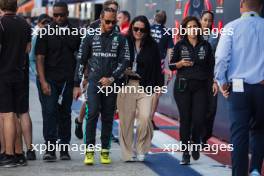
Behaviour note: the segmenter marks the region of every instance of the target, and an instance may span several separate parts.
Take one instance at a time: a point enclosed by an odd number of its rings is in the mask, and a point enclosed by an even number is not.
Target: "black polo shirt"
[[[18,16],[14,14],[8,14],[1,17],[0,26],[0,42],[1,46],[0,57],[0,81],[22,81],[24,78],[24,72],[23,70],[25,65],[26,53],[25,53],[27,45],[31,40],[31,28],[23,18]]]
[[[78,50],[80,43],[80,39],[81,41],[80,35],[76,35],[76,31],[77,27],[75,27],[70,24],[68,24],[66,28],[69,28],[71,32],[68,34],[64,35],[58,33],[53,35],[49,35],[47,34],[41,37],[40,38],[40,34],[37,38],[35,52],[36,55],[45,55],[45,62],[44,60],[45,67],[45,75],[46,79],[50,79],[56,81],[74,81],[74,75],[76,63],[75,54]],[[59,28],[54,22],[45,28],[47,30],[53,29],[58,30]]]

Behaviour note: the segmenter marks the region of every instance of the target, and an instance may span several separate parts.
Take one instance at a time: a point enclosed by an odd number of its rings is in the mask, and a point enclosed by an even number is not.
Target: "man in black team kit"
[[[0,89],[0,117],[3,121],[3,126],[5,150],[5,154],[2,158],[0,162],[0,166],[7,167],[12,167],[17,166],[15,155],[16,154],[22,155],[22,150],[20,154],[15,150],[16,126],[16,114],[22,114],[28,112],[28,105],[23,102],[27,100],[26,90],[24,80],[24,76],[25,56],[30,50],[31,35],[31,31],[30,27],[25,20],[20,17],[16,15],[17,5],[17,0],[0,0],[0,8],[3,12],[3,15],[0,20]]]
[[[159,10],[155,15],[155,22],[151,27],[151,32],[152,36],[158,44],[161,58],[161,66],[162,72],[165,76],[165,63],[166,56],[170,61],[170,57],[174,46],[172,37],[171,32],[171,30],[169,34],[165,31],[166,29],[165,25],[167,20],[167,16],[165,11]],[[156,130],[160,129],[155,125],[153,118],[154,120],[155,113],[157,109],[159,101],[160,94],[155,94],[154,98],[153,96],[152,113],[152,123],[155,131]],[[171,76],[171,71],[170,73],[170,78]]]
[[[52,146],[56,145],[57,140],[59,140],[60,160],[70,160],[69,149],[68,147],[71,139],[71,111],[74,76],[76,61],[74,53],[77,52],[80,44],[80,36],[73,33],[74,27],[67,21],[68,13],[67,3],[59,2],[53,6],[53,22],[45,28],[41,29],[42,30],[50,28],[60,31],[65,31],[65,35],[59,32],[54,35],[45,35],[37,38],[35,52],[37,56],[36,64],[37,66],[37,83],[39,91],[39,98],[42,106],[43,124],[43,134],[45,142],[48,148],[43,157],[44,161],[56,161],[56,152]]]
[[[101,23],[101,35],[95,35],[87,36],[83,40],[79,50],[77,67],[75,73],[75,79],[74,98],[76,99],[81,95],[81,91],[79,87],[83,73],[88,61],[88,89],[87,94],[88,98],[87,101],[89,110],[88,111],[88,116],[86,120],[86,135],[85,139],[87,146],[87,150],[84,162],[86,164],[94,164],[94,150],[97,122],[99,113],[101,113],[102,128],[101,137],[102,147],[100,160],[102,164],[108,164],[112,162],[109,156],[110,142],[112,130],[113,120],[116,104],[116,93],[110,91],[108,95],[100,91],[99,87],[104,86],[113,86],[122,75],[126,68],[129,60],[129,48],[126,39],[114,30],[114,27],[116,23],[116,11],[110,8],[107,8],[102,11],[100,19]]]

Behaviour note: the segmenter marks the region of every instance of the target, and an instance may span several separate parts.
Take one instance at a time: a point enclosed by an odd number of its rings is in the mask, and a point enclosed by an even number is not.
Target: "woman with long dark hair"
[[[174,96],[179,110],[180,118],[180,139],[182,144],[183,156],[180,164],[185,165],[190,164],[190,151],[194,160],[198,160],[200,156],[199,152],[201,148],[199,147],[203,128],[204,121],[207,110],[207,90],[208,80],[212,77],[213,63],[211,47],[209,43],[202,38],[202,31],[200,21],[195,17],[188,16],[182,21],[182,28],[186,29],[187,33],[183,35],[181,40],[175,45],[172,59],[169,66],[172,71],[177,70],[177,75],[174,88]]]
[[[215,80],[214,79],[213,74],[210,75],[213,76],[209,79],[208,84],[208,110],[206,116],[206,118],[204,124],[204,130],[201,139],[202,139],[202,143],[206,144],[208,139],[212,136],[214,122],[217,108],[217,100],[218,86]],[[218,42],[219,36],[218,38],[219,33],[213,29],[214,13],[211,11],[206,10],[202,12],[200,20],[203,32],[203,38],[210,43],[212,50],[213,56],[215,53]],[[214,57],[211,59],[215,60],[215,58]]]
[[[130,25],[128,40],[130,51],[130,65],[125,74],[127,79],[127,85],[123,87],[123,90],[129,90],[128,87],[130,87],[130,91],[122,92],[118,94],[117,107],[119,111],[120,127],[120,143],[122,151],[122,157],[124,161],[144,161],[145,154],[148,152],[151,146],[151,142],[153,135],[153,126],[151,120],[151,116],[152,102],[154,94],[154,89],[163,86],[164,81],[162,75],[158,45],[151,36],[150,29],[150,25],[147,18],[144,16],[135,17]],[[137,115],[137,124],[136,141],[134,141],[134,122]],[[135,148],[133,148],[133,144],[135,144]]]

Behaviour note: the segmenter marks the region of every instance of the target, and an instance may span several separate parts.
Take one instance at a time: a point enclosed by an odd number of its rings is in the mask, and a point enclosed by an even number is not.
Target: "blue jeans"
[[[47,80],[51,87],[51,94],[50,96],[44,95],[41,89],[40,81],[37,78],[37,88],[38,86],[39,97],[42,109],[43,123],[43,133],[44,139],[47,144],[48,140],[49,142],[55,144],[58,139],[60,139],[60,144],[69,144],[71,139],[71,109],[73,97],[73,82],[59,82],[51,80]],[[59,104],[58,103],[59,96],[63,91],[63,97],[61,105]],[[64,87],[64,92],[63,90]]]
[[[250,171],[257,169],[260,173],[264,156],[264,102],[264,86],[259,84],[254,85],[244,84],[245,93],[239,93],[231,92],[228,100],[228,104],[229,116],[231,124],[231,143],[233,144],[234,150],[232,153],[232,176],[248,176],[248,165],[249,161],[248,157],[249,149],[249,142],[250,144],[252,156],[250,166]],[[248,140],[250,135],[250,141]]]

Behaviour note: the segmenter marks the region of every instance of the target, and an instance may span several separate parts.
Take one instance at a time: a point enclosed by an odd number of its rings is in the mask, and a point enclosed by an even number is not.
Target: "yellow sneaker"
[[[109,150],[105,149],[102,149],[100,157],[101,164],[110,164],[111,162],[111,160],[109,154],[110,153]]]
[[[93,165],[94,163],[94,151],[87,151],[85,155],[84,164],[89,165]]]

